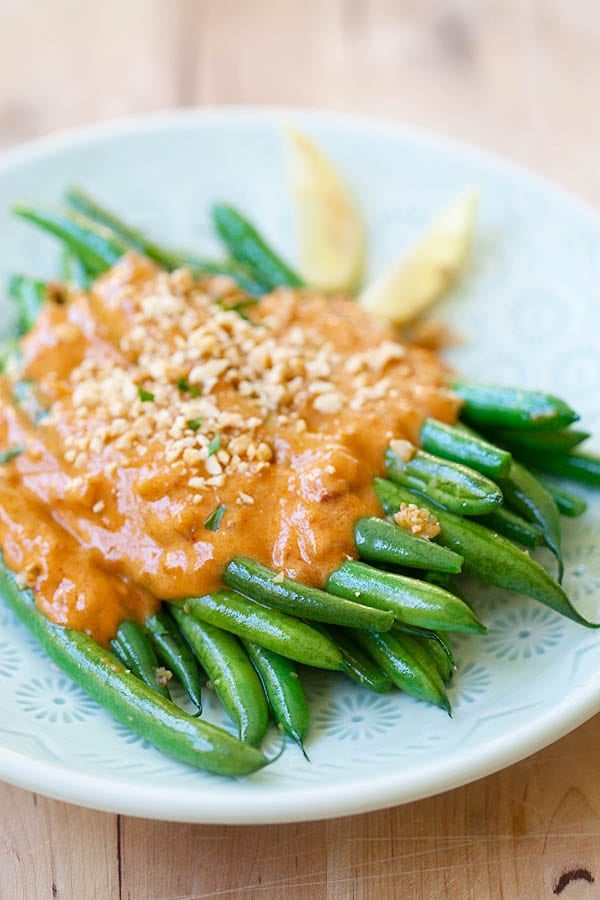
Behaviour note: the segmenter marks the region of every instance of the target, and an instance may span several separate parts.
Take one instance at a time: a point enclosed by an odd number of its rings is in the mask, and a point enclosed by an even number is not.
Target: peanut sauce
[[[39,608],[53,621],[81,630],[106,644],[125,617],[142,621],[162,600],[201,595],[221,586],[221,570],[235,554],[250,556],[305,583],[320,586],[340,562],[355,555],[352,524],[361,516],[381,513],[371,485],[373,476],[383,472],[383,451],[392,438],[416,442],[424,416],[453,422],[459,403],[445,385],[445,369],[434,352],[401,341],[391,327],[370,319],[352,300],[281,289],[252,305],[228,280],[218,277],[196,282],[184,269],[169,275],[132,253],[95,284],[90,294],[71,290],[64,305],[48,302],[31,332],[23,339],[21,364],[0,381],[0,450],[23,446],[23,452],[0,467],[0,543],[7,563],[34,591]],[[30,407],[13,402],[14,384],[29,380],[37,402],[50,412],[35,424]],[[226,507],[217,531],[210,530],[210,517],[219,505]]]

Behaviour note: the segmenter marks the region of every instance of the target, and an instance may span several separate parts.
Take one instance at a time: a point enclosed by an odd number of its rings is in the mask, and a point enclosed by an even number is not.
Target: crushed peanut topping
[[[444,366],[434,354],[399,339],[392,327],[371,318],[351,299],[283,288],[254,301],[227,278],[196,279],[184,269],[168,274],[143,258],[131,253],[97,281],[89,292],[66,289],[64,303],[46,305],[22,344],[18,370],[0,378],[0,447],[24,447],[23,453],[1,469],[0,538],[10,566],[35,581],[36,601],[52,620],[89,632],[106,644],[124,618],[142,621],[156,608],[157,598],[175,600],[219,589],[226,564],[237,554],[253,558],[280,574],[320,588],[340,562],[356,555],[352,524],[362,517],[381,513],[372,485],[373,475],[383,474],[385,449],[391,445],[412,451],[426,416],[453,423],[460,401],[448,388]],[[11,401],[16,380],[32,382],[46,415],[38,422]],[[401,514],[412,533],[433,537],[436,523],[425,510]]]
[[[400,439],[395,439],[390,442],[390,448],[401,461],[406,463],[413,459],[418,449],[409,441]]]
[[[173,677],[173,673],[168,669],[164,667],[160,667],[156,669],[156,677],[157,683],[161,686],[167,686]]]
[[[435,538],[440,532],[441,528],[438,520],[435,515],[425,508],[419,507],[415,504],[410,504],[402,503],[399,511],[394,514],[392,518],[395,523],[406,531],[412,534],[429,540]]]
[[[200,492],[219,486],[229,475],[254,475],[274,463],[273,421],[301,434],[307,429],[306,416],[336,417],[349,402],[342,388],[351,385],[350,410],[358,412],[399,393],[387,373],[391,365],[401,377],[409,374],[406,347],[388,338],[383,328],[380,342],[364,351],[341,353],[331,342],[319,340],[318,330],[305,328],[302,322],[287,323],[294,315],[298,295],[282,289],[275,302],[246,307],[243,318],[219,296],[218,288],[232,290],[231,282],[216,278],[199,285],[185,269],[172,273],[158,272],[135,287],[121,285],[120,298],[127,310],[127,323],[114,354],[88,352],[69,375],[66,398],[57,400],[42,425],[48,429],[70,419],[70,426],[64,440],[64,461],[83,471],[93,458],[103,457],[106,463],[118,466],[133,453],[142,458],[148,453],[148,445],[159,443],[165,463],[180,468],[191,491]],[[120,264],[97,292],[103,303],[121,277]],[[59,337],[72,342],[76,328],[70,321],[58,327]],[[411,447],[408,442],[397,440],[391,445]],[[305,298],[318,309],[319,298]]]
[[[26,565],[24,569],[18,573],[15,580],[18,587],[23,590],[26,588],[31,588],[35,587],[36,582],[42,571],[43,567],[39,562],[33,561]]]

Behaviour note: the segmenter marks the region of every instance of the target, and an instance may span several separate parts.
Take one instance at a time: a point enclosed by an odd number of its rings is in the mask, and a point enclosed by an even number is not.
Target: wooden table
[[[228,103],[294,103],[389,116],[479,143],[551,176],[592,202],[600,202],[598,87],[600,83],[600,6],[596,0],[273,0],[108,0],[94,4],[69,0],[0,0],[0,145],[7,146],[65,126],[176,105]],[[161,900],[209,897],[278,898],[456,898],[525,900],[557,896],[569,899],[600,897],[600,718],[596,718],[559,742],[510,769],[448,794],[391,810],[329,822],[267,827],[228,827],[171,825],[86,811],[6,786],[0,786],[0,900],[51,898]]]

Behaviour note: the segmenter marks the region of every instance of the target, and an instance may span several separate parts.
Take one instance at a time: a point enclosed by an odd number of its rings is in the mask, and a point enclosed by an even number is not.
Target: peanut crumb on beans
[[[424,538],[428,540],[435,538],[440,532],[441,528],[438,520],[435,515],[425,508],[421,508],[414,504],[410,504],[402,503],[399,511],[394,514],[392,518],[395,523],[406,531],[416,536]]]

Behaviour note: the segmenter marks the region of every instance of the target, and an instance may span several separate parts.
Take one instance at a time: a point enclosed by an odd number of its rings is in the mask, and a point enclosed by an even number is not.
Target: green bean
[[[249,641],[242,642],[262,681],[275,720],[284,733],[296,741],[304,752],[304,741],[308,731],[310,716],[307,698],[295,667],[291,660]]]
[[[196,659],[167,610],[161,609],[146,619],[145,624],[146,632],[158,655],[166,665],[179,679],[198,711],[202,712],[201,687],[201,678]]]
[[[507,505],[518,514],[541,528],[544,541],[557,558],[559,567],[559,581],[562,580],[563,566],[561,551],[561,530],[559,513],[555,502],[552,497],[536,478],[517,462],[513,461],[508,478],[500,481]]]
[[[343,597],[356,599],[380,609],[391,610],[399,622],[439,631],[456,631],[472,633],[485,633],[486,629],[464,601],[438,586],[399,574],[381,571],[361,562],[347,561],[331,574],[326,584],[326,590]]]
[[[130,247],[111,231],[82,215],[60,209],[48,208],[19,204],[12,208],[16,214],[52,234],[64,243],[66,247],[78,257],[91,275],[97,276],[114,266]]]
[[[389,447],[385,453],[385,466],[387,476],[395,482],[425,494],[451,511],[466,515],[480,515],[491,511],[501,505],[503,501],[502,493],[496,484],[477,472],[459,464],[445,461],[422,451],[417,451],[409,461],[405,462]]]
[[[565,427],[576,421],[579,417],[563,400],[550,394],[534,391],[485,385],[456,378],[451,380],[450,385],[463,401],[462,417],[473,424],[528,430],[554,430]]]
[[[60,271],[62,280],[68,284],[74,285],[82,290],[88,290],[93,280],[80,258],[76,255],[68,248],[64,247],[61,254],[61,267]]]
[[[357,683],[377,693],[384,693],[390,690],[392,686],[392,682],[382,669],[361,649],[353,638],[354,630],[333,626],[327,626],[317,623],[313,627],[329,638],[340,650],[343,658],[345,674]]]
[[[577,623],[590,627],[598,627],[588,621],[575,610],[564,591],[539,564],[505,538],[471,520],[466,520],[442,510],[438,511],[434,504],[428,504],[439,520],[441,531],[436,540],[462,554],[465,561],[464,567],[467,574],[473,574],[490,584],[530,596]],[[412,502],[412,493],[384,479],[376,478],[374,484],[377,495],[386,514],[392,514],[399,509],[401,503]]]
[[[591,433],[582,430],[571,428],[566,428],[553,431],[530,432],[506,429],[490,430],[490,434],[501,444],[517,451],[522,450],[533,452],[568,452],[589,438]]]
[[[41,647],[58,667],[118,721],[168,755],[183,763],[221,775],[242,776],[262,768],[268,761],[259,750],[241,742],[223,730],[186,714],[170,701],[165,699],[124,668],[115,657],[82,632],[56,625],[37,610],[32,592],[18,589],[14,575],[0,563],[0,592],[13,611],[32,633]]]
[[[437,421],[433,419],[426,419],[421,429],[420,436],[420,444],[423,450],[448,460],[462,464],[492,478],[508,474],[511,462],[511,454],[475,435],[470,434],[463,430]]]
[[[430,584],[435,585],[451,593],[454,593],[453,584],[453,580],[450,574],[432,570],[428,570],[423,573],[422,580]],[[459,596],[457,592],[455,596]]]
[[[212,207],[212,218],[217,231],[232,257],[239,262],[249,266],[265,289],[271,290],[280,286],[301,287],[303,283],[299,276],[269,247],[253,226],[239,211],[228,205],[218,203]]]
[[[71,186],[65,193],[65,199],[68,205],[79,214],[103,226],[111,231],[132,249],[137,251],[167,268],[173,268],[171,254],[164,251],[150,240],[140,231],[129,226],[113,213],[98,203],[89,195],[77,187]]]
[[[524,518],[519,517],[509,509],[501,508],[492,512],[486,517],[482,517],[479,521],[501,534],[532,548],[538,545],[540,535],[557,556],[561,573],[563,568],[560,559],[560,523],[551,499],[533,476],[513,460],[506,477],[497,479],[509,505]],[[546,432],[521,432],[525,438],[544,439]],[[468,427],[461,424],[460,430],[477,439],[478,434]]]
[[[241,557],[235,557],[224,570],[222,577],[225,584],[251,599],[276,608],[291,615],[311,620],[350,627],[385,631],[392,627],[394,618],[392,614],[384,611],[385,607],[376,611],[370,606],[364,606],[351,600],[345,600],[332,596],[325,591],[303,585],[278,573],[255,561]]]
[[[166,682],[160,679],[160,666],[155,652],[142,628],[135,621],[125,621],[120,624],[115,637],[111,642],[111,649],[130,670],[147,685],[155,690],[165,698],[169,698]]]
[[[526,520],[507,509],[501,508],[487,515],[478,517],[478,523],[510,539],[533,549],[543,543],[543,534],[540,527]]]
[[[266,733],[269,718],[267,702],[262,684],[239,640],[232,634],[204,621],[199,621],[178,604],[170,604],[171,611],[182,633],[189,643],[196,657],[207,674],[219,700],[236,725],[241,740],[253,745],[258,744]]]
[[[434,630],[424,628],[407,624],[402,622],[396,622],[392,631],[395,632],[404,632],[411,635],[437,644],[454,669],[455,667],[455,660],[448,640],[440,633]]]
[[[357,630],[355,639],[360,645],[386,673],[393,683],[405,693],[444,709],[450,714],[450,706],[441,676],[433,659],[414,637],[407,634],[401,636],[393,631],[384,634]]]
[[[453,656],[447,644],[441,644],[433,637],[419,635],[415,635],[415,638],[432,658],[444,683],[447,684],[451,679],[455,670],[455,666]]]
[[[252,641],[297,662],[318,668],[338,670],[343,669],[343,661],[340,651],[326,638],[309,625],[292,616],[263,606],[234,592],[224,590],[197,598],[185,599],[184,604],[186,611],[197,618]]]
[[[249,268],[238,263],[227,261],[209,261],[187,252],[169,249],[157,244],[141,231],[130,226],[111,211],[99,204],[86,193],[72,186],[66,193],[66,200],[70,207],[109,230],[131,249],[136,250],[170,271],[185,266],[197,275],[227,275],[234,279],[243,290],[254,296],[264,293],[264,288],[253,276]]]
[[[9,295],[16,303],[18,312],[17,331],[19,336],[26,334],[32,327],[37,319],[42,308],[47,299],[47,286],[45,282],[20,275],[10,277],[8,289]]]
[[[565,454],[528,453],[521,451],[518,456],[523,462],[545,473],[569,479],[590,486],[600,487],[600,456],[595,454],[580,452]]]
[[[553,482],[540,479],[540,482],[553,498],[558,508],[560,513],[566,516],[575,518],[580,516],[587,510],[587,502],[582,498],[566,490]]]
[[[386,564],[434,570],[450,573],[459,573],[462,568],[462,557],[423,538],[411,534],[402,528],[382,518],[370,517],[357,520],[354,527],[355,544],[360,557],[370,562],[382,562]]]

